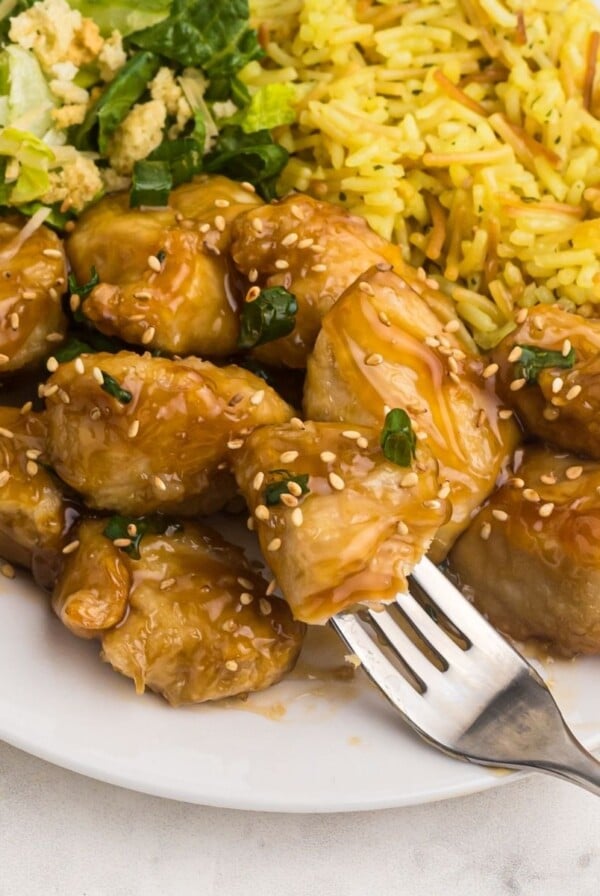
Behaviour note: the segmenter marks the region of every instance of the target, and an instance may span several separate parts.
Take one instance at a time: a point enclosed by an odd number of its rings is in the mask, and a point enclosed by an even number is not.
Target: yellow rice
[[[588,0],[251,0],[252,19],[266,39],[267,60],[249,65],[242,75],[250,88],[272,82],[291,82],[297,86],[296,123],[279,130],[276,137],[292,154],[279,186],[284,193],[294,188],[344,205],[365,217],[376,231],[402,245],[405,257],[437,279],[483,347],[492,346],[511,326],[515,307],[554,302],[585,315],[596,315],[600,298],[600,120],[600,72],[594,77],[600,42],[600,11]]]

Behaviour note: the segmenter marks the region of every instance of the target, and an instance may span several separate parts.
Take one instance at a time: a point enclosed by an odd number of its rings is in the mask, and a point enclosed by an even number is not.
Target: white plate
[[[338,670],[350,671],[343,661],[344,650],[329,629],[313,629],[296,671],[283,683],[243,702],[174,709],[153,694],[137,697],[130,682],[99,661],[97,643],[78,640],[64,629],[49,609],[47,598],[24,577],[0,580],[0,738],[48,761],[98,779],[151,794],[192,802],[232,808],[296,812],[349,811],[409,805],[470,793],[499,785],[509,779],[509,774],[490,771],[445,757],[413,735],[360,671],[352,680],[338,680]],[[547,664],[544,674],[575,731],[588,747],[600,746],[599,658]]]

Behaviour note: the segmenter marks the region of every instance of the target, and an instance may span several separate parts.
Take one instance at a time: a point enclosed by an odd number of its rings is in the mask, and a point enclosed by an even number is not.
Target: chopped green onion
[[[288,485],[292,482],[299,486],[302,495],[308,494],[310,490],[308,486],[309,476],[306,474],[294,475],[285,470],[272,470],[269,474],[280,477],[267,485],[264,491],[264,498],[266,506],[272,506],[279,503],[283,494],[290,494]]]
[[[68,281],[68,286],[70,293],[78,295],[82,300],[88,296],[99,283],[100,279],[95,267],[92,266],[89,280],[83,284],[78,284],[75,276],[73,273],[69,274]]]
[[[283,287],[272,287],[261,291],[256,299],[250,302],[245,302],[241,316],[241,328],[238,346],[244,349],[250,348],[284,337],[294,330],[298,306],[296,297]]]
[[[565,356],[559,351],[545,349],[532,345],[519,345],[521,354],[516,364],[517,378],[523,378],[529,383],[536,382],[542,370],[549,368],[572,369],[575,363],[576,357],[573,347]]]
[[[405,467],[410,466],[416,452],[416,439],[409,416],[403,409],[395,408],[387,413],[380,439],[380,443],[384,456],[394,463]]]
[[[103,379],[103,382],[101,388],[106,392],[117,400],[121,404],[127,404],[131,402],[133,397],[131,392],[121,387],[118,381],[104,371],[101,371]]]
[[[130,518],[119,515],[115,515],[109,519],[103,531],[103,535],[110,540],[130,539],[130,544],[119,547],[133,559],[140,559],[139,549],[142,538],[147,534],[172,534],[183,529],[180,523],[174,523],[167,518],[158,516],[135,518]]]

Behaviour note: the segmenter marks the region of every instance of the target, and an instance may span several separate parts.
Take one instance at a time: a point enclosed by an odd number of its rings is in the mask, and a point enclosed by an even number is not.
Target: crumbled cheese
[[[188,122],[192,117],[193,113],[180,85],[169,68],[163,66],[149,85],[152,98],[164,102],[168,115],[176,119],[169,131],[168,135],[170,139],[175,139],[183,130]]]
[[[123,47],[121,34],[115,30],[110,37],[105,40],[102,48],[98,56],[98,62],[100,71],[100,75],[103,81],[110,82],[115,76],[118,71],[125,63],[127,59],[126,53]]]
[[[54,79],[49,82],[50,89],[55,96],[63,102],[69,104],[80,104],[87,105],[89,98],[89,94],[87,90],[78,86],[69,80],[64,80]]]
[[[104,42],[97,25],[91,19],[83,17],[79,11],[72,9],[65,0],[42,0],[12,19],[9,35],[11,41],[25,49],[32,51],[45,71],[52,74],[52,67],[59,63],[70,62],[77,67],[92,62],[101,50]]]
[[[127,176],[119,174],[109,167],[100,170],[105,192],[116,192],[129,189],[131,185],[131,178]]]
[[[44,204],[64,203],[64,210],[70,209],[79,212],[103,191],[103,183],[98,169],[93,160],[83,154],[73,150],[65,160],[60,168],[49,171],[50,189],[41,199]]]
[[[135,105],[131,111],[121,123],[111,138],[108,153],[110,163],[117,173],[124,175],[131,174],[135,162],[144,158],[161,143],[167,115],[166,105],[160,100],[152,100],[146,103]]]
[[[74,125],[80,124],[84,121],[88,107],[86,103],[81,104],[70,104],[55,108],[51,112],[52,118],[59,129],[66,129]]]

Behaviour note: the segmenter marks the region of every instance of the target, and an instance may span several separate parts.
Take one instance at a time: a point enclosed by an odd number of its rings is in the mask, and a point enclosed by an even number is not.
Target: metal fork
[[[408,722],[425,740],[451,755],[477,764],[512,769],[533,769],[561,777],[600,796],[600,763],[582,747],[566,724],[555,701],[540,676],[431,562],[424,558],[414,569],[409,583],[409,593],[399,594],[391,608],[366,610],[360,614],[338,613],[330,623],[361,662],[363,669]]]

